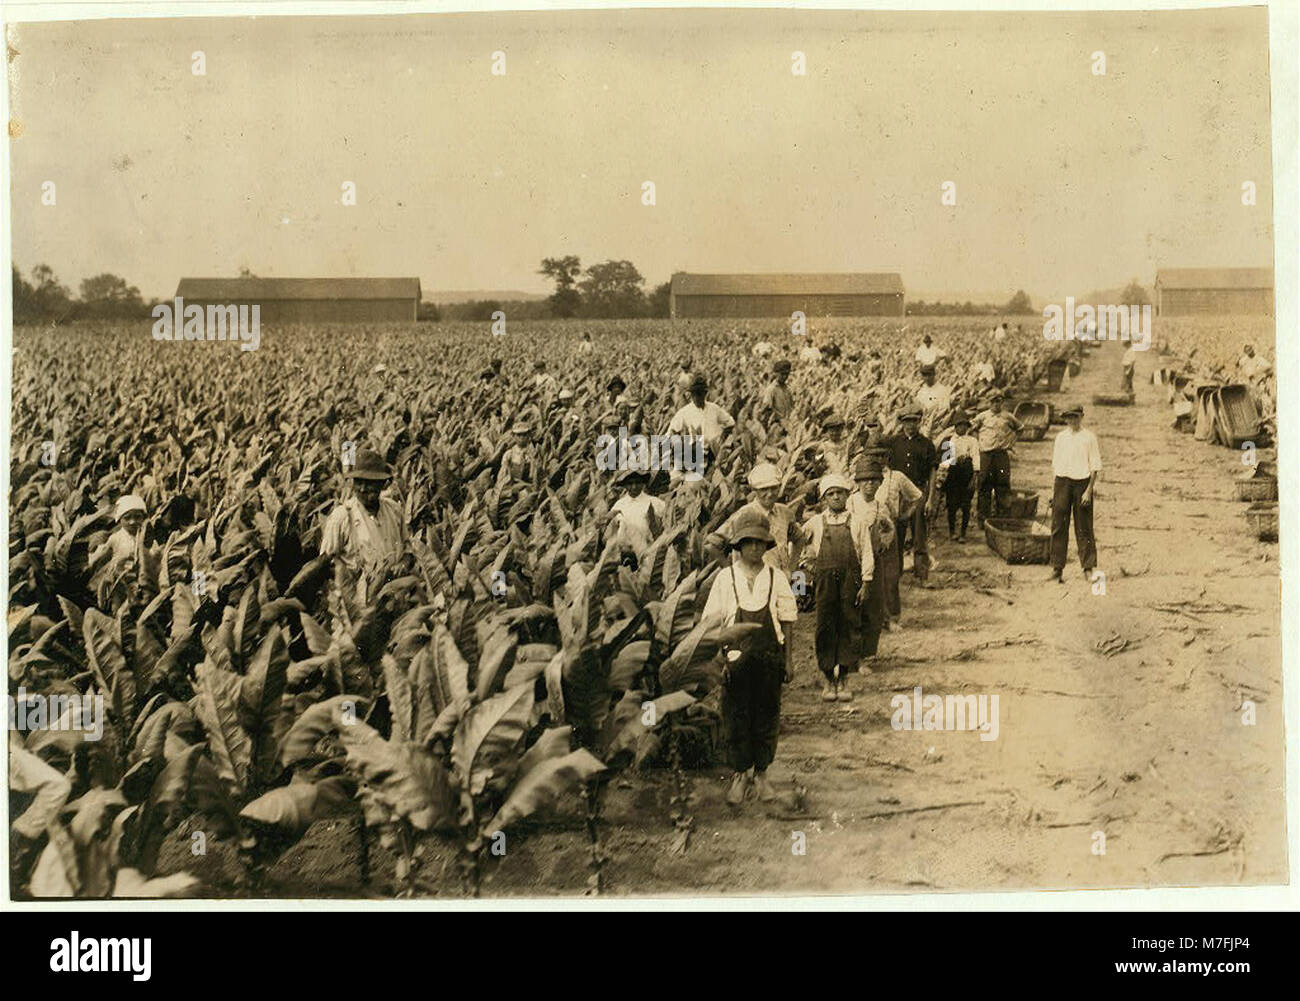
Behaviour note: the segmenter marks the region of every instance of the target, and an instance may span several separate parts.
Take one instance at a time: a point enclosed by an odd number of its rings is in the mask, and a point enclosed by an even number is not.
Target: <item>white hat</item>
[[[852,492],[853,486],[844,476],[834,473],[830,473],[822,477],[819,481],[818,488],[819,496],[824,497],[829,490],[836,489],[840,489],[846,492]]]
[[[132,511],[147,512],[146,504],[140,496],[133,494],[121,496],[117,501],[114,510],[114,521],[119,520],[127,513]]]
[[[774,464],[767,462],[763,462],[754,466],[748,476],[748,482],[750,487],[756,490],[780,486],[781,480],[780,472]]]

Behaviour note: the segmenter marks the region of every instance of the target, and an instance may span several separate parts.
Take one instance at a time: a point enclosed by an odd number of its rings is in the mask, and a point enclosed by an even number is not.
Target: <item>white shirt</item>
[[[649,546],[653,540],[648,513],[653,510],[656,520],[662,526],[666,506],[664,502],[643,491],[638,496],[624,495],[612,505],[612,511],[617,518],[619,540],[640,556]]]
[[[372,516],[356,496],[350,496],[332,511],[327,519],[322,534],[321,553],[337,557],[354,571],[401,555],[407,536],[405,516],[398,504],[386,497],[381,497],[377,515]]]
[[[702,439],[711,451],[715,451],[725,430],[734,426],[735,422],[731,415],[716,403],[706,400],[703,407],[697,407],[693,401],[680,408],[671,420],[668,430],[669,434],[687,435]],[[700,471],[689,471],[683,477],[688,481],[700,481],[703,477]],[[681,474],[681,470],[673,469],[672,475],[675,479]]]
[[[1134,367],[1136,360],[1136,352],[1134,348],[1130,347],[1125,353],[1122,360],[1122,365],[1125,367]]]
[[[800,349],[798,356],[801,361],[814,362],[819,362],[822,356],[821,351],[813,345],[808,345]]]
[[[768,357],[774,352],[774,346],[769,342],[765,340],[757,343],[752,349],[752,355],[759,357]]]
[[[976,364],[972,369],[972,375],[973,381],[985,381],[992,382],[995,377],[995,369],[991,362],[985,361]]]
[[[734,625],[738,607],[750,612],[769,607],[778,642],[784,643],[783,623],[793,623],[797,618],[797,606],[788,578],[781,570],[765,565],[755,577],[752,590],[744,572],[737,563],[720,570],[715,576],[702,615],[704,619],[712,615],[721,617],[725,626]]]
[[[922,344],[917,350],[915,356],[915,360],[922,365],[935,365],[940,358],[946,357],[946,353],[934,346]]]
[[[1067,427],[1057,435],[1054,442],[1053,459],[1054,476],[1078,480],[1085,480],[1102,468],[1098,441],[1091,429],[1081,428],[1077,433]]]
[[[944,440],[940,449],[940,455],[945,458],[940,463],[940,468],[947,468],[964,458],[972,459],[972,464],[978,468],[980,451],[978,440],[974,435],[958,435],[954,433],[951,437]]]

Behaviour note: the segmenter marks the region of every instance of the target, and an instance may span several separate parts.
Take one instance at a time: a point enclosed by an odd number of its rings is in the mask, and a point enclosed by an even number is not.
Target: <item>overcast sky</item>
[[[419,276],[425,289],[547,289],[536,272],[541,257],[572,252],[584,261],[630,258],[652,286],[676,271],[900,271],[909,292],[1082,294],[1166,267],[1272,264],[1267,12],[1261,8],[1162,13],[980,14],[656,11],[335,18],[192,19],[29,24],[11,30],[13,257],[22,270],[47,262],[70,287],[101,270],[121,274],[148,296],[171,296],[179,277],[234,275],[244,266],[263,276]],[[1241,182],[1256,182],[1258,205],[1242,206]],[[356,183],[357,206],[339,204],[343,181]],[[57,205],[40,205],[43,181],[56,182]],[[941,205],[942,182],[955,182],[957,206]],[[207,76],[191,74],[191,52],[204,51]],[[807,76],[791,74],[794,50],[806,54]],[[506,76],[489,72],[496,50],[506,52]],[[645,180],[656,183],[656,206],[640,202]],[[1105,52],[1106,75],[1092,74],[1093,52]]]

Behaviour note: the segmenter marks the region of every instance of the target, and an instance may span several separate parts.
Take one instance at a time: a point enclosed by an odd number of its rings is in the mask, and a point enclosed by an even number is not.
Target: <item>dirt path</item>
[[[684,855],[671,852],[670,776],[661,772],[614,784],[606,810],[608,892],[633,894],[855,892],[1231,884],[1286,879],[1277,548],[1250,539],[1230,480],[1241,469],[1236,455],[1173,432],[1162,389],[1149,383],[1156,357],[1140,357],[1136,404],[1123,409],[1092,406],[1092,394],[1116,389],[1121,349],[1111,344],[1090,357],[1072,386],[1053,400],[1080,400],[1099,439],[1105,466],[1097,493],[1096,524],[1105,594],[1082,576],[1072,542],[1066,584],[1050,583],[1044,566],[1008,567],[975,534],[965,547],[950,543],[943,531],[932,545],[938,565],[926,589],[904,584],[904,631],[888,633],[853,705],[822,704],[812,649],[812,616],[802,618],[796,638],[797,678],[786,694],[780,747],[771,773],[784,802],[726,807],[724,770],[693,776],[695,827]],[[588,871],[585,836],[575,819],[518,837],[485,887],[488,894],[582,893]],[[270,887],[282,895],[358,895],[354,834],[346,823],[318,825],[273,871]],[[974,732],[893,730],[890,697],[916,687],[937,695],[998,695],[999,738],[982,742]],[[1014,485],[1041,491],[1040,517],[1050,506],[1052,429],[1044,441],[1016,445]],[[424,865],[429,894],[457,893],[454,867],[436,853]],[[220,850],[202,861],[175,858],[215,883],[234,875]],[[1153,608],[1182,601],[1217,610],[1182,613]],[[1113,635],[1128,643],[1111,657],[1094,646]],[[376,851],[375,874],[389,877],[393,860]],[[1243,725],[1243,698],[1255,703],[1256,725]],[[1014,603],[973,590],[994,585]],[[807,854],[792,852],[801,834]]]

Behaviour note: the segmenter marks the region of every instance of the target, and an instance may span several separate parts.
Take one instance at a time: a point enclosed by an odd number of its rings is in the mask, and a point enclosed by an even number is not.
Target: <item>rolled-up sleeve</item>
[[[1102,466],[1098,439],[1094,434],[1089,435],[1088,454],[1089,469],[1090,473],[1095,473],[1100,471]]]
[[[777,619],[782,623],[790,623],[796,621],[798,614],[796,601],[788,577],[782,571],[774,571],[774,607]]]
[[[716,574],[702,613],[702,618],[713,616],[720,617],[725,625],[731,625],[734,621],[736,609],[732,593],[731,568],[727,567]]]

